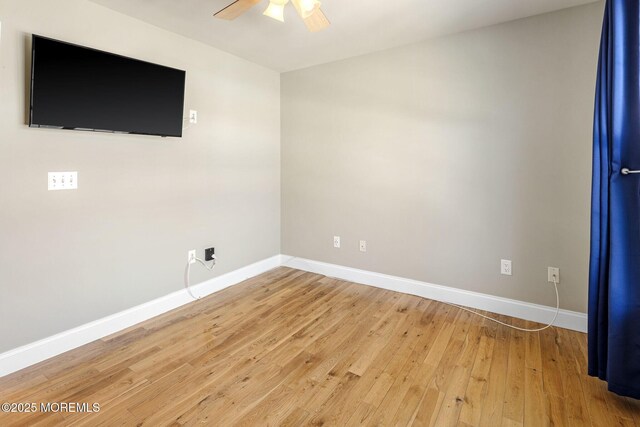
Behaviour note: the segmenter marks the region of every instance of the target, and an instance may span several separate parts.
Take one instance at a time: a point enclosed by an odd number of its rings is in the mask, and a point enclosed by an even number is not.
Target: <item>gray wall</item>
[[[546,305],[556,305],[553,287],[547,283],[547,265],[560,267],[562,308],[586,312],[588,266],[592,114],[598,44],[604,3],[597,3],[311,68],[282,75],[282,250],[287,254]],[[499,275],[500,258],[513,259],[513,277]],[[333,249],[332,235],[342,236],[342,249]],[[358,239],[368,240],[368,252],[358,252]]]
[[[84,0],[0,0],[1,41],[0,49],[0,352],[100,318],[181,289],[187,250],[215,245],[219,258],[218,275],[280,253],[280,81],[279,74],[204,45],[154,27]],[[35,33],[187,70],[186,109],[193,108],[199,111],[199,124],[186,131],[183,139],[30,129],[26,126],[29,62],[29,34]],[[47,171],[79,171],[78,191],[47,192]],[[213,276],[196,267],[193,276],[194,284]]]

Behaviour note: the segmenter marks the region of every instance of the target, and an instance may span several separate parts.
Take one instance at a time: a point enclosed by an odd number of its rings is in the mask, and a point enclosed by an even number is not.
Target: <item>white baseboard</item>
[[[0,354],[0,377],[4,376],[57,355],[104,337],[194,301],[184,289],[123,311],[40,340]],[[241,282],[249,278],[254,277],[281,265],[282,255],[277,255],[214,278],[192,287],[192,292],[197,296],[205,296]]]
[[[221,290],[280,266],[285,266],[367,285],[428,298],[542,323],[548,323],[552,318],[556,308],[474,292],[388,275],[284,255],[277,255],[272,257],[214,278],[192,287],[193,293],[197,296],[205,296]],[[0,377],[4,376],[109,335],[194,301],[185,290],[181,290],[146,303],[0,354]],[[583,332],[587,331],[587,314],[561,309],[555,324],[560,327]]]
[[[300,258],[283,255],[283,266],[289,267],[340,279],[431,299],[439,301],[448,302],[468,307],[546,324],[552,320],[556,308],[464,290],[388,275],[336,265]],[[564,328],[581,332],[587,332],[587,314],[561,309],[554,325]]]

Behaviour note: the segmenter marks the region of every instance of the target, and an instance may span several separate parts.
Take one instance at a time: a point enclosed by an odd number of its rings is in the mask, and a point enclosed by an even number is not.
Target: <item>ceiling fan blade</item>
[[[302,8],[299,0],[291,0],[299,15],[303,20],[307,28],[311,32],[317,32],[322,30],[326,28],[331,24],[320,8],[316,9],[310,16],[305,17],[302,11]]]
[[[304,19],[305,24],[310,32],[317,32],[325,29],[330,26],[330,22],[321,9],[319,9],[310,16]]]
[[[228,20],[233,20],[235,19],[247,11],[262,0],[237,0],[232,3],[226,7],[214,14],[216,18]]]

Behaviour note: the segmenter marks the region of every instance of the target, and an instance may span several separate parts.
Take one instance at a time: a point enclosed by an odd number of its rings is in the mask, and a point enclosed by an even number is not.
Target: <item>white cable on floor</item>
[[[526,332],[538,332],[546,329],[552,326],[557,318],[559,311],[560,307],[560,303],[556,277],[554,274],[553,279],[553,284],[554,284],[557,302],[556,311],[553,319],[550,323],[543,327],[535,329],[522,328],[508,324],[488,316],[482,314],[462,306],[457,305],[452,303],[444,302],[443,303],[456,307],[460,309],[482,317],[489,320],[513,329]]]
[[[216,258],[214,254],[210,267],[206,262],[196,257],[188,261],[185,270],[185,277],[184,279],[185,283],[185,287],[190,296],[195,300],[201,299],[201,297],[196,297],[192,292],[190,286],[190,267],[192,263],[191,261],[197,262],[204,266],[207,270],[212,271],[216,264]]]

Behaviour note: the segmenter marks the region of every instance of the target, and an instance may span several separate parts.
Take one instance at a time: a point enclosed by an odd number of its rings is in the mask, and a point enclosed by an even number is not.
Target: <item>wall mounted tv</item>
[[[34,127],[182,137],[185,81],[185,71],[175,69],[39,36],[32,35],[32,61],[30,115],[29,126]]]

